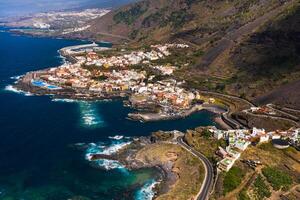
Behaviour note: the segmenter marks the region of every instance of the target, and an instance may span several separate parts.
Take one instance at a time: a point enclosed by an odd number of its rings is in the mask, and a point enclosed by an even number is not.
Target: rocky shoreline
[[[117,161],[123,165],[126,169],[131,170],[135,170],[149,168],[155,169],[159,172],[160,176],[159,180],[157,180],[158,183],[154,189],[156,196],[167,193],[172,185],[177,181],[178,175],[172,171],[173,166],[174,162],[163,163],[160,159],[153,161],[148,160],[148,161],[138,159],[137,156],[143,148],[147,148],[154,144],[151,140],[152,135],[147,137],[143,137],[135,138],[132,143],[128,145],[116,153],[110,155],[100,154],[92,154],[90,160],[94,161],[104,159]],[[156,142],[155,145],[165,145],[165,143],[161,142]]]
[[[71,87],[66,87],[55,90],[52,90],[35,86],[31,82],[32,79],[43,74],[47,74],[49,69],[46,69],[33,72],[29,72],[20,78],[13,86],[17,90],[40,96],[47,95],[51,96],[54,99],[67,99],[88,101],[119,100],[123,100],[125,106],[132,107],[127,100],[130,95],[130,92],[121,91],[117,91],[108,93],[90,91],[84,88],[80,89],[75,89]],[[183,110],[179,112],[175,113],[154,112],[150,109],[141,107],[133,107],[133,109],[137,110],[137,112],[128,114],[128,119],[131,120],[145,122],[149,122],[165,120],[174,120],[183,118],[187,117],[192,114],[198,112],[202,110],[206,110],[214,113],[219,114],[226,111],[220,109],[218,106],[201,104],[196,104],[189,109]]]
[[[81,100],[88,101],[116,99],[122,99],[128,96],[130,94],[126,92],[118,92],[104,93],[94,92],[84,89],[75,89],[71,87],[66,87],[55,90],[48,89],[35,86],[31,84],[31,80],[37,75],[46,74],[49,69],[44,69],[46,70],[41,70],[33,72],[29,72],[20,78],[13,86],[16,89],[21,91],[30,93],[38,96],[47,95],[52,96],[52,98],[63,99]]]
[[[179,113],[174,114],[156,113],[143,113],[139,112],[135,113],[129,113],[128,115],[128,119],[135,120],[135,121],[148,122],[158,121],[165,120],[174,120],[183,118],[187,117],[192,114],[198,112],[202,110],[206,110],[213,113],[218,114],[220,114],[227,111],[223,110],[221,110],[218,106],[210,105],[194,105],[193,107],[187,110],[185,110]],[[220,121],[215,121],[218,122]]]

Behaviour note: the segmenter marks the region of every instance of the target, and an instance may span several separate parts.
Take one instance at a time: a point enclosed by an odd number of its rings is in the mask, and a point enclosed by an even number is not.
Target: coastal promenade
[[[207,200],[209,196],[211,187],[212,187],[214,178],[214,170],[212,165],[210,161],[202,154],[192,148],[183,141],[183,137],[181,136],[179,137],[177,137],[177,141],[179,145],[180,145],[185,149],[191,153],[195,156],[199,158],[203,164],[205,169],[205,176],[203,182],[199,191],[195,198],[198,200]]]

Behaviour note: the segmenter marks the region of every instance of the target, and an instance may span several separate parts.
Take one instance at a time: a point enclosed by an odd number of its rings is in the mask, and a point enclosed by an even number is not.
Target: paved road
[[[198,92],[203,93],[210,95],[222,96],[222,97],[235,99],[241,101],[242,101],[247,104],[251,107],[255,107],[257,105],[255,105],[250,101],[237,96],[225,94],[220,93],[216,92],[201,90]]]
[[[237,96],[236,96],[225,94],[215,92],[207,91],[198,91],[201,93],[211,95],[218,96],[222,97],[239,101],[245,103],[249,108],[251,107],[255,107],[257,106],[250,101]],[[231,115],[231,110],[227,109],[229,110],[221,115],[224,122],[229,126],[234,129],[244,129],[248,127],[246,127],[238,121],[232,118]]]
[[[273,119],[282,120],[288,121],[292,123],[296,126],[300,125],[299,124],[297,121],[287,118],[275,116],[273,116],[265,114],[256,114],[252,113],[247,110],[244,110],[246,111],[242,111],[245,113],[252,116],[257,117],[269,118]]]
[[[214,178],[214,171],[213,167],[211,163],[204,155],[193,149],[183,141],[183,137],[181,136],[177,138],[178,145],[179,144],[188,151],[200,159],[204,166],[205,170],[205,176],[203,182],[199,191],[196,197],[197,200],[207,200],[209,196],[211,187],[212,187]]]
[[[278,109],[272,104],[269,104],[265,105],[269,108],[270,108],[274,110],[279,113],[280,113],[285,116],[287,116],[291,119],[296,122],[299,121],[299,118],[293,115],[282,110]]]

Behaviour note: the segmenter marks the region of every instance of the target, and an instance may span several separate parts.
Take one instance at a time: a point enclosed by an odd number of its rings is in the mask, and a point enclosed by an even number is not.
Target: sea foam
[[[11,85],[7,85],[4,89],[6,91],[12,92],[25,95],[26,96],[33,96],[33,94],[28,92],[25,92],[21,90],[19,90],[15,88]]]
[[[131,141],[118,139],[120,140],[113,139],[110,144],[106,145],[108,144],[98,143],[100,144],[92,143],[88,144],[88,147],[85,154],[85,159],[91,162],[93,162],[98,166],[107,170],[116,169],[123,169],[124,171],[125,167],[122,164],[117,161],[113,160],[105,159],[101,159],[93,161],[91,160],[92,156],[92,155],[96,154],[111,155],[117,153],[118,151],[131,143]]]
[[[9,78],[13,80],[18,80],[24,76],[25,75],[19,75],[17,76],[13,76]]]
[[[118,135],[114,136],[109,136],[110,139],[120,140],[124,138],[124,136]]]
[[[69,103],[80,102],[78,100],[70,99],[61,99],[55,98],[51,100],[54,102],[60,102]]]
[[[141,189],[136,192],[135,199],[138,200],[152,200],[154,198],[155,194],[155,193],[154,189],[159,182],[158,182],[153,179],[152,179],[145,183],[145,184]]]

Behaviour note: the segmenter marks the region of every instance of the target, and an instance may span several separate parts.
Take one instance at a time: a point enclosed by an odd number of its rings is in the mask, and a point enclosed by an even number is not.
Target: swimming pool
[[[34,80],[32,80],[31,83],[35,86],[41,87],[45,87],[46,85],[47,84],[42,81]]]
[[[47,88],[48,89],[53,90],[57,89],[61,89],[60,87],[53,85],[51,85],[43,81],[39,80],[33,80],[31,81],[32,85],[39,87]]]

